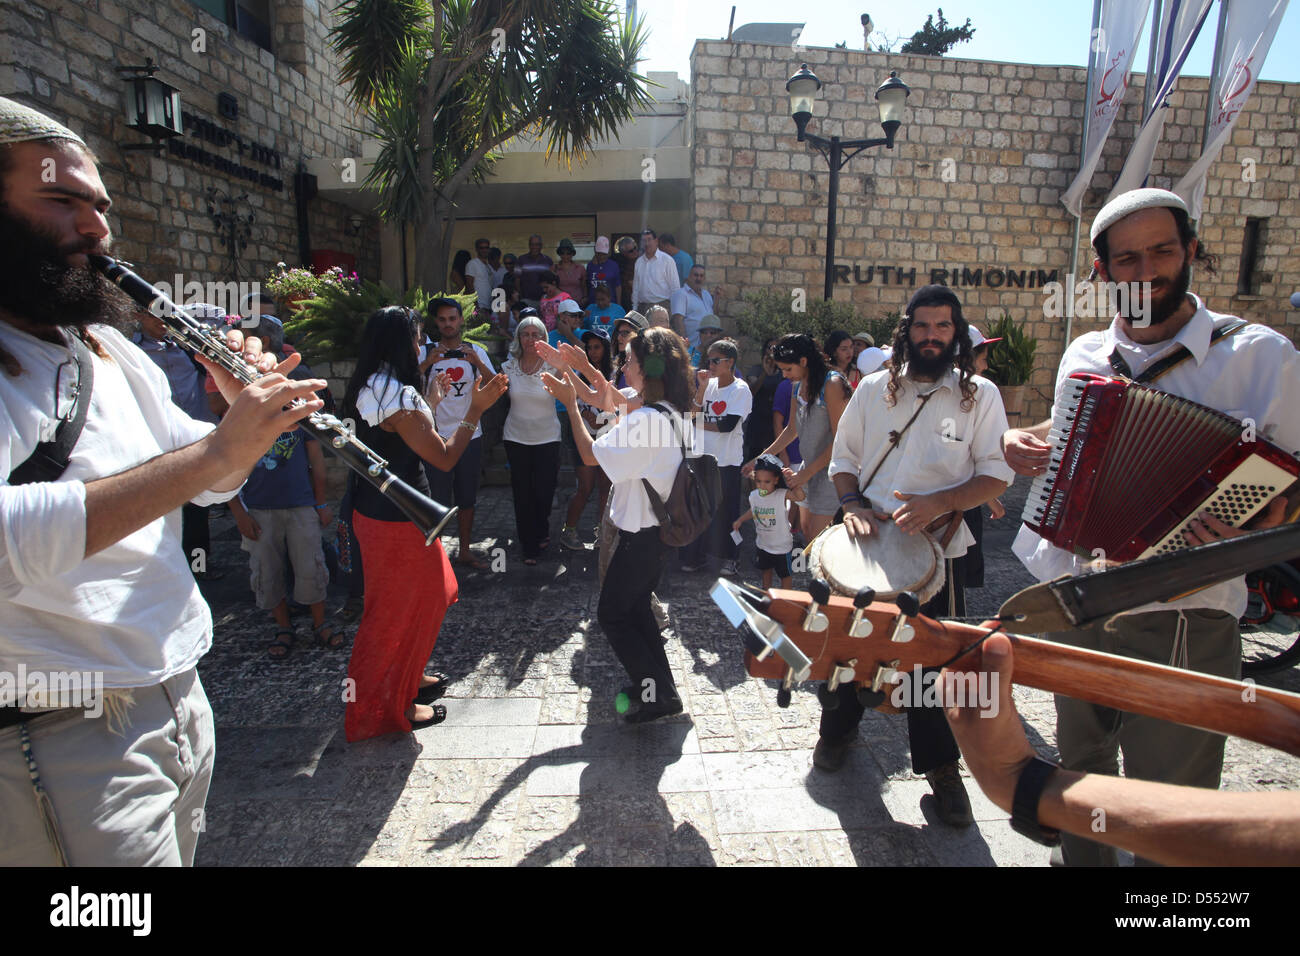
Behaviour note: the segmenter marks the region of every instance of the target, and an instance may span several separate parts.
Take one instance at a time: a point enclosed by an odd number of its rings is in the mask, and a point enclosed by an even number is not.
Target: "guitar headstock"
[[[885,695],[899,676],[915,668],[941,665],[982,637],[984,630],[969,625],[936,621],[920,615],[917,596],[907,591],[899,594],[896,603],[879,602],[868,588],[851,598],[830,594],[825,582],[815,581],[807,592],[777,589],[764,592],[745,587],[742,597],[765,623],[761,634],[750,633],[744,640],[746,669],[751,676],[783,681],[781,704],[791,685],[803,680],[827,681],[832,691],[838,684],[852,683]],[[720,580],[712,591],[720,607],[719,592],[727,582]],[[807,660],[805,667],[795,667],[791,661]],[[730,584],[733,594],[743,590]]]

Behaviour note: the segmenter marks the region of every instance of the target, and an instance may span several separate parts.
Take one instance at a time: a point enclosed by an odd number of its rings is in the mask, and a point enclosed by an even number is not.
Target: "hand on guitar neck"
[[[1142,857],[1169,865],[1294,865],[1300,858],[1300,794],[1279,792],[1229,793],[1058,769],[1048,780],[1037,805],[1039,824],[1129,850]],[[1013,702],[1011,691],[1014,657],[1011,641],[999,633],[962,659],[962,669],[987,673],[1000,698],[990,713],[975,706],[951,706],[945,712],[966,764],[988,798],[1009,813],[1019,775],[1034,755]],[[1099,809],[1105,813],[1106,826],[1099,831],[1094,826]],[[946,668],[941,678],[946,684],[956,676]]]

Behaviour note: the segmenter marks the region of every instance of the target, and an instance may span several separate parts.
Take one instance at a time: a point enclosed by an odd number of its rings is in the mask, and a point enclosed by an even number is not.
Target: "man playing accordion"
[[[1106,282],[1140,284],[1144,291],[1128,298],[1127,314],[1117,314],[1108,329],[1083,335],[1068,346],[1057,371],[1054,418],[1073,373],[1120,376],[1253,422],[1256,432],[1294,456],[1300,449],[1300,358],[1287,338],[1260,324],[1243,324],[1236,317],[1212,312],[1189,289],[1193,259],[1212,272],[1214,262],[1197,241],[1185,203],[1171,191],[1147,188],[1126,192],[1104,205],[1090,229],[1097,272]],[[1218,788],[1223,758],[1225,737],[1168,722],[1122,712],[1057,695],[1057,742],[1065,769],[1117,775],[1117,752],[1122,749],[1127,776],[1166,783]],[[1144,606],[1102,624],[1045,636],[1059,642],[1232,678],[1240,677],[1241,647],[1238,619],[1247,606],[1244,580],[1238,578],[1172,601]],[[1026,526],[1021,528],[1013,551],[1040,581],[1082,571],[1089,560],[1054,545]],[[1019,475],[1041,476],[1049,465],[1051,419],[1030,429],[1009,429],[1002,440],[1007,462]],[[1065,865],[1116,865],[1116,850],[1079,837],[1064,835],[1061,855]],[[1187,544],[1200,544],[1243,533],[1203,510],[1188,526]],[[1249,526],[1255,530],[1282,522],[1285,502],[1279,495]],[[1150,501],[1153,514],[1166,503]]]

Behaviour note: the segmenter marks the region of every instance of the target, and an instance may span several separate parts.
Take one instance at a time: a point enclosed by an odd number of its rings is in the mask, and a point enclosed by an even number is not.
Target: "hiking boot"
[[[737,561],[733,560],[724,560],[721,564],[720,573],[722,576],[733,577],[738,577],[739,573]]]
[[[938,815],[941,821],[953,827],[968,827],[974,822],[970,803],[956,761],[941,766],[925,774],[938,804]]]
[[[559,541],[561,546],[569,550],[579,551],[585,550],[585,546],[579,536],[576,528],[566,528],[562,530]]]

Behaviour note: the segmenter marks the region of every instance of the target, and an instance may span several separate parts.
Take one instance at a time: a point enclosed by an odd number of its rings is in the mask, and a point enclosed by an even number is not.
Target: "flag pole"
[[[1084,107],[1079,153],[1079,165],[1082,169],[1086,152],[1094,92],[1094,84],[1093,55],[1100,23],[1101,7],[1101,0],[1094,0],[1092,23],[1090,32]],[[1077,281],[1080,237],[1083,208],[1081,203],[1073,231],[1071,267],[1068,277],[1072,284]],[[1065,291],[1068,304],[1066,310],[1066,321],[1063,351],[1070,344],[1072,333],[1073,305],[1075,290],[1071,287]]]
[[[1152,83],[1156,67],[1156,61],[1163,0],[1154,0],[1151,30],[1149,41],[1149,48],[1148,67],[1144,82],[1144,96],[1141,116],[1143,121],[1150,115],[1151,106],[1156,84]]]
[[[1221,74],[1224,39],[1229,0],[1220,0],[1220,15],[1216,35],[1211,74],[1207,91],[1207,98],[1205,116],[1202,135],[1202,154],[1208,145],[1208,137],[1212,123],[1214,104],[1214,94]]]

